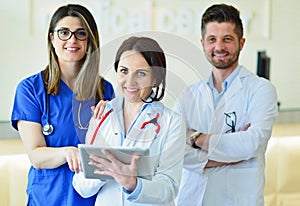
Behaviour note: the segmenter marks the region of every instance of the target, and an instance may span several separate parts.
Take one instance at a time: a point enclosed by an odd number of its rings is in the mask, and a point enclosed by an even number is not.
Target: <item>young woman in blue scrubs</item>
[[[11,118],[13,127],[18,130],[32,165],[29,171],[27,191],[28,199],[27,205],[68,206],[73,206],[80,205],[90,206],[94,205],[95,197],[83,198],[72,188],[72,179],[75,172],[79,172],[81,168],[77,146],[80,142],[76,130],[76,125],[73,120],[72,104],[75,98],[79,102],[92,101],[96,104],[100,100],[111,100],[114,95],[112,84],[100,77],[98,73],[100,55],[99,46],[99,37],[96,23],[90,12],[85,7],[78,5],[70,4],[60,7],[53,15],[49,26],[48,35],[48,45],[49,63],[44,70],[21,81],[17,87],[13,109]]]

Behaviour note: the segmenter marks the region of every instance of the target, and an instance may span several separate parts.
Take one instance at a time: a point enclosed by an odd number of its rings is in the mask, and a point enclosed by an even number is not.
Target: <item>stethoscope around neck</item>
[[[45,97],[46,103],[46,122],[42,127],[42,133],[46,136],[51,135],[54,131],[54,127],[50,122],[50,94],[47,94],[46,92],[46,99]],[[80,116],[81,110],[81,104],[80,102],[78,109],[78,125],[75,125],[81,130],[87,130],[88,128],[88,124],[85,126],[82,125]]]
[[[156,127],[155,132],[157,135],[160,131],[160,127],[161,129],[159,122],[158,124],[159,113],[156,113],[156,116],[150,120],[149,121],[145,121],[140,128],[140,129],[144,129],[146,125],[151,124],[155,125]],[[106,113],[104,115],[99,122],[95,130],[94,131],[92,138],[89,144],[92,145],[94,142],[97,135],[98,131],[102,124],[105,120],[113,111],[113,109],[111,109]]]
[[[50,123],[49,116],[50,110],[49,112],[50,108],[49,110],[50,105],[49,107],[50,101],[49,94],[46,93],[46,122],[42,127],[42,133],[46,136],[51,135],[53,133],[54,129],[53,125]]]

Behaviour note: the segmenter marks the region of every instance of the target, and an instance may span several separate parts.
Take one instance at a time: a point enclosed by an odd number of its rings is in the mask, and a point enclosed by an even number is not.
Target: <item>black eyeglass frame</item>
[[[228,113],[224,113],[226,117],[225,116],[225,121],[226,125],[230,127],[231,128],[224,133],[229,133],[229,132],[233,133],[237,130],[235,130],[237,118],[236,116],[236,112],[232,112]],[[228,120],[232,122],[228,123]]]
[[[63,41],[67,41],[74,35],[76,39],[80,41],[84,41],[87,40],[88,36],[88,32],[84,29],[78,29],[73,32],[70,29],[66,28],[61,28],[59,29],[54,30],[51,32],[56,32],[59,39]],[[61,33],[59,32],[64,30],[70,32],[70,33],[69,37],[65,39],[63,38],[61,38],[60,34]],[[86,34],[87,35],[83,38],[78,38],[78,32],[82,32],[83,30]]]

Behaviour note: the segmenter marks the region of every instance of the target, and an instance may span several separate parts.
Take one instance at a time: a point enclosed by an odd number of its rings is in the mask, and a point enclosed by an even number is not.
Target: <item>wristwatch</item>
[[[199,136],[203,134],[204,133],[198,132],[194,132],[190,137],[191,146],[194,148],[201,149],[201,147],[200,147],[195,144],[196,140]]]

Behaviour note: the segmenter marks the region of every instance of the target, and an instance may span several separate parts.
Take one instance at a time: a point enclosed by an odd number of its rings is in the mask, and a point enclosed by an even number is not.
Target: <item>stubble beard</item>
[[[216,68],[217,69],[223,69],[223,70],[231,67],[238,61],[239,55],[240,54],[239,50],[232,55],[232,58],[228,59],[228,61],[224,61],[222,60],[218,61],[214,61],[212,57],[212,55],[210,55],[206,54],[206,57],[210,64]]]

